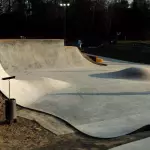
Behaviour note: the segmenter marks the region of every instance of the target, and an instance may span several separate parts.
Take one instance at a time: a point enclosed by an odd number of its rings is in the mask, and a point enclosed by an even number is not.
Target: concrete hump
[[[90,75],[91,77],[102,78],[118,79],[134,80],[141,81],[139,80],[143,81],[146,80],[144,81],[150,80],[150,69],[145,67],[146,68],[142,67],[129,67],[131,68],[122,69],[118,71],[110,72],[106,73],[94,74]]]

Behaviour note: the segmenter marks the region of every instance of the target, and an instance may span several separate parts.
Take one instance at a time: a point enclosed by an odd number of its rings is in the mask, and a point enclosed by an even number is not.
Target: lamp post
[[[94,4],[93,9],[92,22],[93,27],[94,29],[95,18],[95,14],[96,4]]]
[[[70,3],[61,3],[59,4],[61,8],[62,6],[64,9],[64,45],[66,42],[66,17],[67,7],[71,6],[70,5]]]
[[[11,1],[9,0],[8,2],[9,8],[9,12],[11,9]]]

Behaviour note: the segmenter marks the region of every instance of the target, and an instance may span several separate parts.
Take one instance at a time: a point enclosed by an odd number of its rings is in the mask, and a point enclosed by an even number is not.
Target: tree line
[[[135,0],[131,3],[127,0],[63,0],[65,1],[59,0],[16,0],[11,7],[8,12],[4,13],[0,15],[0,38],[15,38],[20,36],[24,36],[36,38],[63,38],[65,35],[65,38],[74,40],[75,39],[97,39],[102,41],[114,39],[127,40],[149,40],[150,36],[150,0]],[[70,6],[65,9],[64,7],[60,7],[60,3],[70,3]]]

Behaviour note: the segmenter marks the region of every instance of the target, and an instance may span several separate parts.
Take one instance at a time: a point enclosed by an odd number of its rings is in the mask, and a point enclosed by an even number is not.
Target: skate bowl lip
[[[37,41],[35,40],[39,41],[41,40],[44,41],[64,41],[64,39],[0,39],[0,42],[6,42],[19,41]]]

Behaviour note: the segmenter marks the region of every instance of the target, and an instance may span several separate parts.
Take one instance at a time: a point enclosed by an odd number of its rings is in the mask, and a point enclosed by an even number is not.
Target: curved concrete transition
[[[40,69],[55,68],[53,69],[60,68],[68,68],[75,67],[86,66],[93,65],[88,61],[85,59],[84,61],[83,58],[81,54],[78,50],[74,48],[64,47],[64,41],[62,40],[14,40],[10,41],[0,42],[0,60],[3,66],[6,70],[19,70],[36,69]]]
[[[128,68],[118,71],[106,73],[100,74],[96,74],[90,75],[91,77],[102,78],[111,78],[120,79],[135,80],[150,80],[150,68],[145,68],[135,67],[132,67]]]
[[[109,138],[121,136],[132,132],[150,123],[150,81],[129,80],[109,78],[105,77],[106,78],[93,77],[92,75],[96,74],[101,75],[122,70],[126,71],[131,70],[126,68],[146,68],[150,69],[148,65],[142,65],[111,59],[101,57],[108,66],[97,66],[85,59],[76,47],[64,47],[63,40],[12,40],[8,41],[0,41],[0,78],[10,75],[15,75],[16,79],[11,81],[11,97],[16,99],[19,105],[44,112],[51,114],[63,119],[82,132],[94,137]],[[8,97],[8,82],[0,80],[0,90]],[[137,74],[143,74],[142,70],[141,72]]]
[[[150,77],[150,70],[145,68],[136,68],[132,67],[134,68],[128,68],[120,71],[117,73],[123,76],[123,77],[129,79],[127,78],[132,79],[146,79]]]
[[[150,146],[150,138],[146,138],[138,141],[133,142],[123,145],[110,149],[111,150],[149,150]]]

